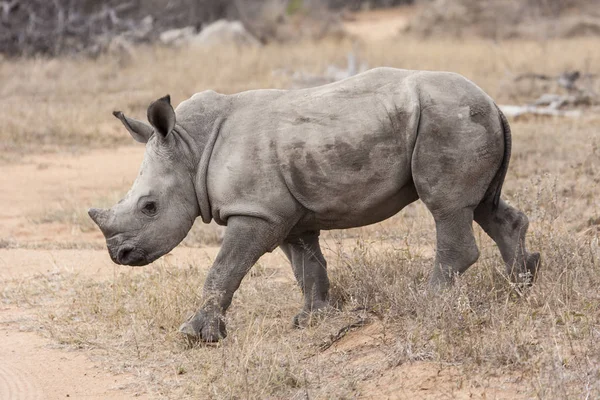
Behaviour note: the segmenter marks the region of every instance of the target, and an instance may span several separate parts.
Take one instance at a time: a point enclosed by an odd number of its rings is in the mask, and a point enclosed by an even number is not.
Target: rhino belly
[[[369,196],[368,198],[354,199],[348,199],[334,203],[330,203],[329,208],[309,213],[306,217],[299,225],[305,225],[304,229],[317,230],[344,229],[363,226],[382,221],[396,214],[407,205],[417,200],[418,196],[414,187],[411,182],[390,196],[386,197]]]
[[[289,160],[283,167],[287,186],[296,199],[308,212],[301,223],[312,229],[338,229],[361,226],[381,221],[395,214],[405,206],[418,198],[412,182],[409,153],[399,145],[380,142],[370,147],[358,149],[347,148],[338,145],[335,151],[310,152]]]

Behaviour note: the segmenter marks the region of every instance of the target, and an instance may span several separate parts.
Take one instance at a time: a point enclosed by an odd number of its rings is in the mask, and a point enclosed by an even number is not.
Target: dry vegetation
[[[596,1],[592,0],[505,0],[501,1],[491,0],[428,0],[420,2],[422,6],[409,28],[412,32],[423,35],[467,37],[474,35],[494,39],[518,38],[541,39],[575,37],[600,34],[600,17]]]
[[[200,303],[199,294],[208,266],[191,261],[186,265],[173,265],[167,258],[137,273],[117,268],[113,279],[105,281],[67,274],[39,276],[32,280],[6,282],[0,294],[1,301],[35,309],[39,317],[35,328],[67,348],[83,348],[114,371],[129,371],[139,376],[139,390],[170,398],[318,398],[391,397],[582,398],[600,398],[600,244],[600,136],[597,129],[600,117],[592,114],[576,120],[534,119],[513,121],[513,157],[503,196],[531,216],[529,247],[542,253],[544,266],[536,286],[520,297],[505,279],[501,259],[493,243],[477,228],[482,257],[448,293],[435,297],[427,294],[425,282],[432,266],[434,235],[433,220],[421,204],[415,204],[382,224],[324,235],[332,282],[332,300],[339,310],[306,330],[293,330],[290,320],[302,303],[283,255],[259,263],[243,283],[228,316],[229,337],[219,345],[190,347],[177,333],[178,324]],[[136,57],[125,65],[112,57],[88,61],[33,59],[0,64],[0,109],[2,153],[12,160],[28,152],[78,150],[129,143],[129,138],[110,113],[115,107],[140,118],[151,100],[169,92],[176,103],[208,87],[226,93],[265,87],[285,88],[290,82],[271,71],[283,68],[320,74],[329,63],[343,64],[351,43],[322,43],[285,47],[271,46],[258,50],[223,49],[192,52],[151,48],[138,49]],[[545,42],[423,41],[405,39],[364,45],[358,55],[372,66],[383,65],[407,68],[450,70],[465,74],[500,102],[529,100],[527,93],[508,84],[512,76],[533,70],[554,75],[573,68],[600,71],[596,39]],[[64,213],[47,217],[85,225],[77,211],[88,204],[66,204]],[[196,231],[196,242],[219,240],[215,232]]]

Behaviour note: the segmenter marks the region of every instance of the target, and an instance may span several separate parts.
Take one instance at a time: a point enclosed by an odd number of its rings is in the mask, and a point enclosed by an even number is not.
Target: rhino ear
[[[129,132],[134,139],[138,142],[143,143],[147,143],[150,137],[153,133],[153,128],[147,124],[141,121],[131,118],[126,117],[121,111],[114,111],[113,115],[120,120]]]
[[[167,136],[175,126],[176,119],[175,114],[170,102],[170,96],[167,95],[153,102],[149,107],[147,113],[148,119],[157,132],[163,137]]]

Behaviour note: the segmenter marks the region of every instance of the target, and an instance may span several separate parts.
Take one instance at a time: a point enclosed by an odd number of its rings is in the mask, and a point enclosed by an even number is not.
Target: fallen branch
[[[582,110],[562,110],[551,107],[540,107],[533,105],[499,105],[499,107],[504,114],[508,117],[512,117],[514,118],[529,114],[534,115],[549,116],[558,117],[579,118],[582,114]]]
[[[559,86],[564,88],[570,92],[585,92],[577,84],[578,81],[585,80],[590,80],[596,78],[597,74],[583,74],[577,70],[572,71],[566,71],[556,76],[534,73],[526,73],[518,75],[513,80],[517,82],[527,79],[532,80],[555,81]]]
[[[343,327],[338,331],[336,335],[331,335],[329,340],[326,341],[319,346],[320,351],[324,351],[330,348],[334,344],[340,340],[344,337],[351,331],[357,328],[362,327],[370,323],[370,318],[360,318],[359,320]]]

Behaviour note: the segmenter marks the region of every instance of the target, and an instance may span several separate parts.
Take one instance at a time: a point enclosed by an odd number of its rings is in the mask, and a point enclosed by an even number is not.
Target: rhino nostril
[[[130,246],[124,246],[119,249],[117,256],[117,261],[122,264],[126,263],[134,248]]]

